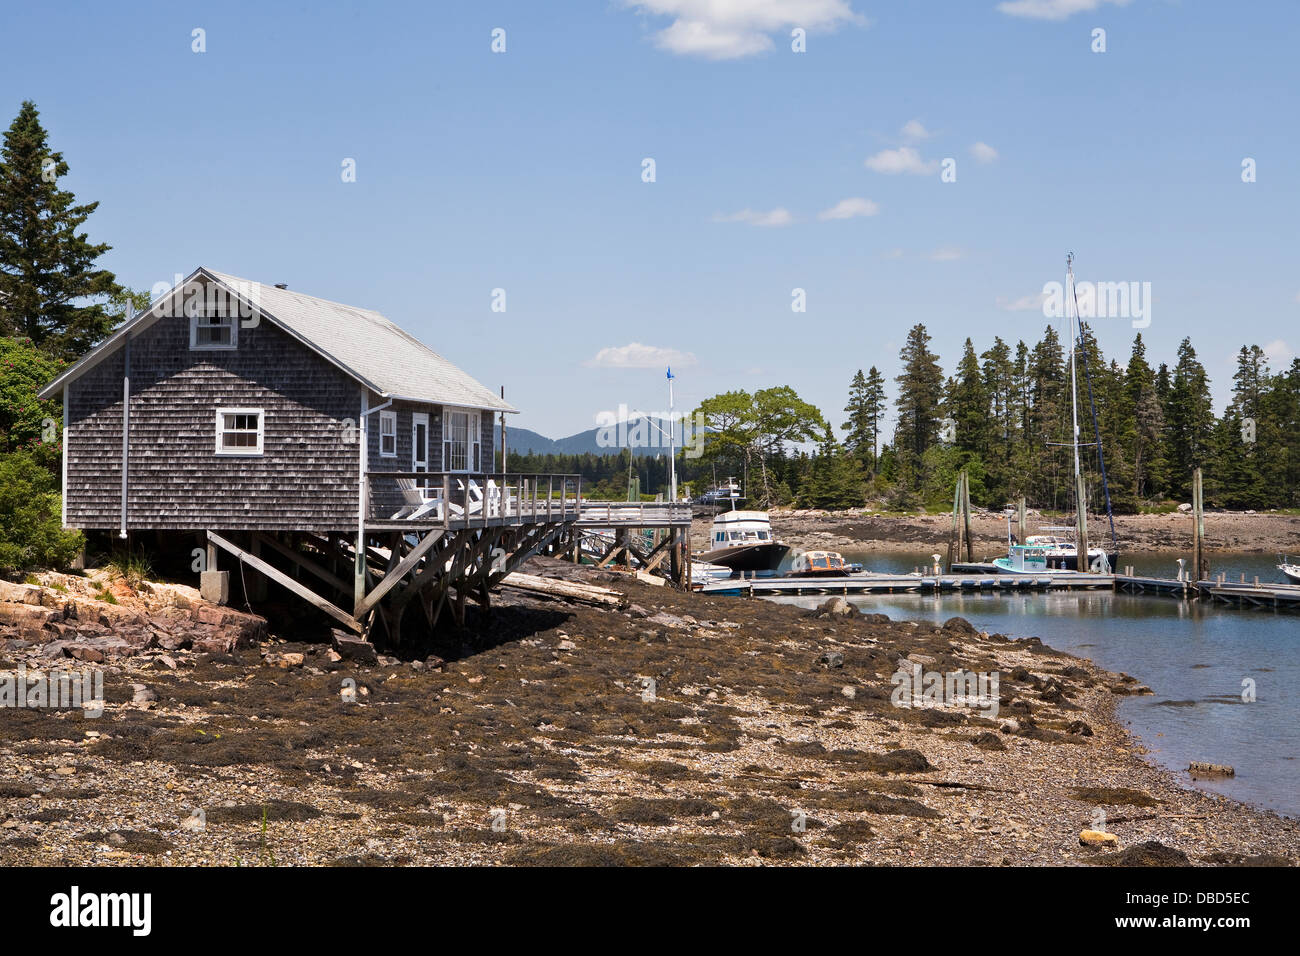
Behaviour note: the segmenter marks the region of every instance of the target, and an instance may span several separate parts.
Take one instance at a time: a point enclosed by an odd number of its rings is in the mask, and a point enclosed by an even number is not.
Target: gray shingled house
[[[219,546],[271,580],[299,593],[356,630],[397,583],[424,588],[442,578],[442,591],[456,582],[473,578],[475,595],[485,598],[494,573],[487,557],[533,553],[575,517],[579,488],[572,477],[494,475],[493,417],[515,410],[489,389],[379,313],[200,268],[47,385],[41,398],[62,397],[64,413],[64,525],[89,530],[205,533],[211,573]],[[350,614],[334,605],[346,591],[354,598]],[[302,594],[304,569],[318,590]],[[353,575],[338,571],[344,560],[352,562]]]

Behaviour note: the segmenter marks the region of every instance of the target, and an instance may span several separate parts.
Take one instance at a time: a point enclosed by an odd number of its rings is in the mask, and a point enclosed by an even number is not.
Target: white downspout
[[[69,389],[66,383],[62,391],[62,461],[61,465],[62,475],[62,496],[61,525],[64,529],[68,529],[68,466],[69,444]]]
[[[129,455],[129,413],[130,391],[130,339],[129,334],[124,337],[123,407],[122,418],[122,450],[121,473],[121,523],[119,535],[121,539],[127,539],[127,526]]]

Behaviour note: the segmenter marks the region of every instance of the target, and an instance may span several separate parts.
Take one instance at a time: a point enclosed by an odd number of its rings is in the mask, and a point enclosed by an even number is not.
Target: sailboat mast
[[[1077,407],[1077,362],[1079,345],[1075,327],[1078,320],[1077,307],[1071,311],[1071,306],[1076,306],[1071,252],[1067,257],[1067,286],[1066,311],[1070,321],[1070,367],[1071,373],[1073,444],[1075,473],[1076,520],[1076,570],[1086,572],[1090,568],[1087,524],[1087,501],[1081,469]]]
[[[1070,347],[1070,365],[1072,400],[1072,425],[1075,479],[1078,487],[1081,471],[1081,466],[1079,450],[1079,430],[1077,410],[1077,378],[1076,374],[1077,360],[1077,339],[1075,325],[1078,316],[1071,310],[1074,299],[1074,279],[1072,269],[1072,252],[1067,257],[1067,281],[1065,299],[1066,314],[1069,321]],[[1081,501],[1079,507],[1083,506]]]

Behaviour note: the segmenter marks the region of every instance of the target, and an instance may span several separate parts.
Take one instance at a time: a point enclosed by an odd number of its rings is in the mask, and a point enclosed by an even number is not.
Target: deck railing
[[[580,517],[581,523],[588,527],[653,527],[676,523],[689,525],[692,517],[692,507],[689,503],[593,501],[582,501]]]
[[[581,476],[567,474],[428,472],[384,471],[366,473],[363,477],[363,499],[367,502],[366,521],[367,525],[415,526],[469,528],[494,525],[574,521],[580,513]]]

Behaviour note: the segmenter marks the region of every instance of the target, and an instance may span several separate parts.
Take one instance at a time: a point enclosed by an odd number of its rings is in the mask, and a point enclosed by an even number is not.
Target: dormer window
[[[190,349],[198,350],[232,349],[237,346],[237,324],[236,317],[232,315],[211,315],[206,314],[190,317]]]

